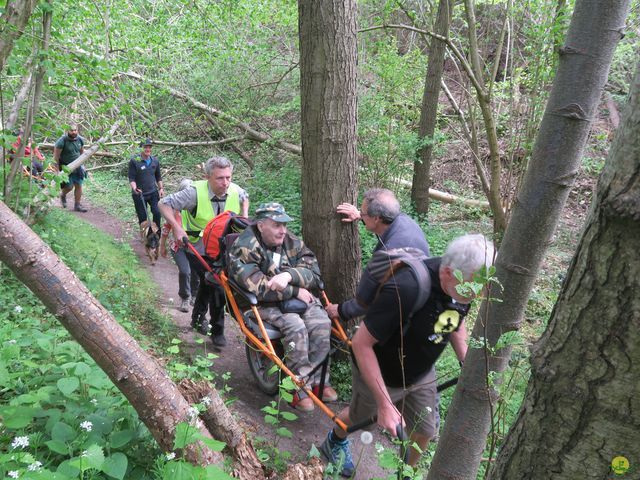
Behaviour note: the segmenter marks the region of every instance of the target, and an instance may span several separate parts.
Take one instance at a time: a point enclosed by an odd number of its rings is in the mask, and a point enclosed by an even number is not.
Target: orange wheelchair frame
[[[212,268],[187,239],[183,239],[183,244],[187,246],[208,272],[212,274],[224,290],[227,304],[231,313],[247,341],[248,348],[255,348],[256,352],[262,355],[274,364],[291,379],[297,387],[304,391],[321,410],[337,425],[344,430],[348,429],[347,425],[338,418],[336,414],[321,400],[322,394],[320,390],[317,395],[296,375],[288,368],[278,354],[258,310],[257,299],[251,294],[245,291],[229,279],[224,271],[217,273]],[[258,332],[254,333],[248,325],[245,315],[240,309],[234,295],[234,290],[245,297],[250,304],[250,311],[257,326]],[[338,318],[332,318],[331,336],[333,340],[350,346],[350,341]],[[325,292],[321,290],[321,302],[325,305],[330,303]],[[257,372],[253,372],[257,377]],[[319,368],[322,364],[315,367]]]

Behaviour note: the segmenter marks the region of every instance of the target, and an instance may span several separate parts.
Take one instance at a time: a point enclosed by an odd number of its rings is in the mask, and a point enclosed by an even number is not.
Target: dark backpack
[[[409,268],[418,285],[418,294],[413,306],[404,322],[403,331],[404,336],[409,329],[413,316],[426,304],[431,292],[431,278],[427,267],[424,261],[428,258],[421,250],[414,248],[408,247],[386,250],[379,250],[375,252],[366,268],[371,277],[378,285],[376,295],[385,283],[392,278],[394,274],[403,268]]]

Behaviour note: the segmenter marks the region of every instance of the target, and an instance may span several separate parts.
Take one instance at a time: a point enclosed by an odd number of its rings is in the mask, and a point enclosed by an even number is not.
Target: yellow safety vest
[[[208,180],[201,180],[192,183],[197,193],[197,203],[194,217],[189,211],[184,211],[182,215],[182,221],[183,227],[189,238],[192,243],[196,243],[200,238],[204,229],[210,220],[214,218],[215,214],[211,200],[209,196]],[[240,198],[239,193],[240,187],[232,182],[227,190],[227,197],[225,202],[224,211],[230,210],[236,213],[240,214]]]

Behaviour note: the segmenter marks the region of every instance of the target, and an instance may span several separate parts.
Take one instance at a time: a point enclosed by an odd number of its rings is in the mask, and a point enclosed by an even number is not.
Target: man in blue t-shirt
[[[151,208],[154,223],[160,228],[161,215],[158,206],[159,198],[164,196],[164,192],[159,162],[156,157],[152,156],[152,141],[147,139],[140,143],[141,152],[132,156],[129,162],[128,177],[130,184],[134,205],[139,223],[141,224],[148,219],[147,210],[147,204]]]
[[[464,361],[467,349],[467,335],[463,320],[475,295],[458,291],[459,282],[454,272],[460,271],[464,281],[469,282],[480,269],[493,263],[494,245],[482,235],[465,235],[452,241],[443,256],[425,259],[429,281],[421,286],[408,267],[399,269],[380,287],[363,320],[352,339],[353,364],[352,369],[352,396],[350,405],[337,415],[348,426],[376,415],[378,425],[395,437],[397,425],[406,425],[411,441],[419,446],[420,450],[409,449],[409,465],[415,465],[430,440],[437,432],[435,411],[436,395],[435,363],[447,344],[451,344],[460,362]],[[341,466],[341,475],[351,477],[355,469],[346,432],[336,425],[329,433],[319,450],[332,464]],[[420,309],[410,316],[421,289],[428,289],[429,297]]]
[[[59,172],[62,166],[68,165],[77,159],[84,151],[85,139],[78,134],[78,125],[72,124],[64,135],[57,140],[54,146],[54,160]],[[66,196],[73,188],[75,203],[74,210],[80,212],[85,212],[88,210],[81,205],[82,189],[82,185],[86,175],[86,170],[82,165],[69,173],[68,182],[61,183],[61,190],[60,199],[63,209],[67,206]]]

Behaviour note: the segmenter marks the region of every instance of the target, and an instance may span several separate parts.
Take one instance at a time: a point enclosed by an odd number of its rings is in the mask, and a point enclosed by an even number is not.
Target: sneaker
[[[338,440],[332,440],[333,433],[331,430],[321,445],[319,450],[324,457],[339,470],[341,475],[344,477],[352,477],[355,469],[348,439]]]
[[[66,195],[61,194],[60,197],[60,201],[63,208],[67,208],[67,204]]]
[[[294,392],[293,399],[291,402],[291,407],[299,411],[306,413],[313,411],[315,407],[313,401],[308,397],[306,393],[302,391]]]
[[[178,310],[185,313],[189,311],[189,300],[187,297],[186,299],[182,299],[179,308],[178,306]]]
[[[323,394],[321,400],[328,402],[333,402],[337,401],[338,397],[337,392],[329,385],[325,385],[323,389]],[[312,386],[312,391],[319,399],[319,385]]]
[[[74,211],[81,212],[87,212],[88,210],[80,204],[78,202],[76,205],[75,203]]]
[[[217,334],[213,335],[212,333],[212,342],[214,346],[220,347],[224,347],[227,345],[227,341],[225,336],[223,335],[225,334]]]

